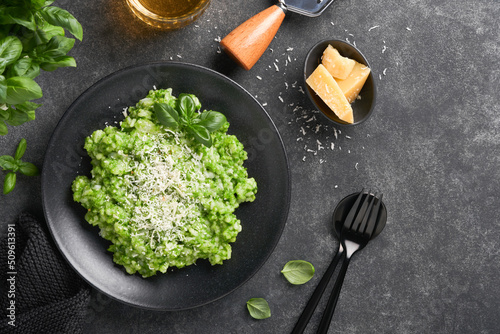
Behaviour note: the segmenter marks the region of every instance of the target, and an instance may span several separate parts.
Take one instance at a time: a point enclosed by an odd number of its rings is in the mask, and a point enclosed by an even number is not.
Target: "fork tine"
[[[357,229],[356,227],[356,232],[361,234],[365,233],[367,227],[367,223],[368,219],[372,216],[372,209],[375,201],[377,197],[377,193],[373,194],[375,195],[370,195],[366,196],[370,198],[370,200],[368,206],[366,210],[363,214],[361,221],[358,227]]]
[[[349,229],[351,228],[357,213],[357,212],[360,207],[361,198],[362,198],[365,192],[365,189],[363,188],[357,197],[355,202],[351,208],[344,222],[344,227]]]
[[[380,197],[374,197],[374,202],[376,198],[377,199],[377,203],[373,209],[368,221],[367,226],[365,232],[370,238],[374,232],[377,224],[377,218],[379,213],[382,200],[383,194],[380,194]]]
[[[357,231],[359,228],[362,221],[362,219],[367,213],[368,205],[370,201],[370,191],[368,191],[362,203],[359,207],[359,209],[354,219],[354,221],[350,229],[353,231]]]

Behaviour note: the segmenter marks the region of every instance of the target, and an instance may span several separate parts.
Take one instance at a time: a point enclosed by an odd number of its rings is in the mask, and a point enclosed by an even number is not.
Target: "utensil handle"
[[[330,264],[327,270],[324,274],[318,285],[314,291],[302,313],[297,322],[291,334],[302,334],[305,329],[317,306],[332,276],[339,261],[344,254],[343,246],[340,243],[339,249],[337,253]]]
[[[285,8],[274,5],[257,14],[246,21],[236,28],[223,39],[220,43],[223,50],[241,66],[248,71],[253,66],[265,51],[277,32],[285,16]]]
[[[329,298],[326,308],[319,325],[317,333],[320,334],[326,334],[330,325],[334,312],[340,293],[345,276],[350,260],[350,256],[346,256],[341,268],[339,274],[337,278],[332,292]]]

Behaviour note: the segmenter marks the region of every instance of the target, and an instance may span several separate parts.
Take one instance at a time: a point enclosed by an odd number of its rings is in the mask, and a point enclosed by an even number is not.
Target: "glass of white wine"
[[[189,24],[196,20],[205,10],[208,6],[211,0],[126,0],[133,13],[143,21],[152,26],[163,29],[175,29],[180,28]]]

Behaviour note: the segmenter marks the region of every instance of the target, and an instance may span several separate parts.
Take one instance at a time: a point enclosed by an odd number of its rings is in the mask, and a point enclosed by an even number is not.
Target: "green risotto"
[[[225,119],[219,128],[210,133],[211,145],[205,145],[196,140],[194,135],[182,129],[172,129],[161,124],[154,110],[155,104],[165,104],[175,108],[179,106],[179,99],[173,96],[171,89],[153,90],[133,107],[129,107],[120,128],[110,126],[96,131],[85,140],[85,148],[92,160],[91,178],[79,175],[72,184],[73,198],[88,210],[84,218],[91,224],[99,226],[101,236],[113,243],[109,248],[116,263],[124,266],[129,274],[139,272],[144,278],[154,275],[159,271],[163,273],[170,267],[180,268],[193,264],[199,259],[208,259],[212,265],[219,264],[231,257],[231,246],[241,229],[241,224],[233,212],[243,202],[252,202],[258,189],[255,180],[249,177],[243,163],[248,156],[242,145],[235,136],[226,134],[229,124]],[[198,110],[202,107],[194,95],[189,95]],[[197,111],[192,116],[195,124],[202,115]]]

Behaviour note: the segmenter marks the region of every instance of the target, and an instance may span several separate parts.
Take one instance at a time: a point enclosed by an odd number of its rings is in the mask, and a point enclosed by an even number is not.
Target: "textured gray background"
[[[122,1],[77,1],[59,0],[55,4],[72,12],[84,26],[84,41],[77,43],[71,52],[79,67],[43,74],[38,80],[45,94],[36,121],[11,129],[8,136],[0,138],[0,154],[12,153],[21,137],[28,139],[28,149],[25,158],[41,167],[48,140],[64,111],[83,91],[104,76],[129,65],[158,60],[173,60],[203,65],[225,74],[243,86],[265,106],[282,135],[290,162],[292,181],[292,200],[288,221],[277,248],[263,268],[241,288],[223,299],[192,310],[170,313],[142,310],[120,304],[97,292],[93,293],[86,324],[89,333],[289,333],[339,244],[332,234],[330,218],[333,207],[341,198],[366,186],[383,191],[389,215],[387,226],[383,233],[354,258],[349,268],[330,333],[500,333],[499,251],[500,247],[500,105],[498,101],[500,70],[499,1],[423,0],[395,1],[337,0],[320,18],[309,18],[293,14],[287,15],[271,47],[251,71],[245,71],[235,66],[218,48],[218,41],[244,20],[274,3],[267,0],[240,1],[214,0],[201,19],[194,24],[178,31],[163,32],[148,28],[133,17]],[[304,57],[313,44],[328,37],[355,42],[371,63],[378,87],[378,102],[372,118],[359,126],[344,130],[335,139],[333,127],[317,114],[299,87],[304,85],[302,69]],[[0,198],[2,228],[24,210],[43,218],[40,194],[40,178],[20,177],[15,192]],[[312,281],[302,286],[289,285],[280,274],[281,267],[291,259],[305,259],[315,264],[317,273]],[[273,317],[260,321],[253,320],[246,311],[245,302],[251,297],[265,297],[269,302]],[[312,331],[320,320],[316,315],[308,331]],[[324,148],[318,151],[318,140]]]

